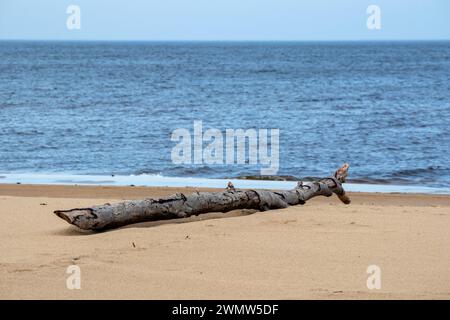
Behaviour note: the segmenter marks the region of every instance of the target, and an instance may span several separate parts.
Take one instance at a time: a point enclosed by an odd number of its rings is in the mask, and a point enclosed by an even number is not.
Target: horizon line
[[[51,42],[425,42],[450,41],[450,39],[439,38],[431,39],[394,39],[390,38],[382,39],[308,39],[257,39],[62,39],[64,38],[56,39],[39,39],[17,38],[10,39],[6,38],[0,38],[0,41],[31,41],[42,42],[46,41]]]

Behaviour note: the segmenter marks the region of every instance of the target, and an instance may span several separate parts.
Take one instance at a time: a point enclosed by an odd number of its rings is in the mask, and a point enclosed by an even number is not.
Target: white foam
[[[76,185],[95,185],[128,186],[128,185],[161,187],[165,186],[172,187],[198,187],[225,188],[228,181],[232,181],[236,188],[249,189],[276,189],[285,190],[294,188],[297,182],[289,181],[244,180],[232,179],[214,179],[200,178],[178,177],[166,177],[159,175],[132,175],[128,176],[118,175],[114,176],[102,175],[87,175],[44,173],[40,174],[36,173],[29,174],[25,173],[9,173],[5,174],[0,174],[0,183],[7,184],[5,183],[13,184],[17,183],[28,184]],[[405,193],[450,194],[450,188],[436,188],[421,186],[399,185],[359,184],[345,183],[345,190],[355,192]]]

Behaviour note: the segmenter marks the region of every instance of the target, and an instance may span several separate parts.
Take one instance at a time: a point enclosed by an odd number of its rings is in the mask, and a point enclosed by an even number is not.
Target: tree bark
[[[108,204],[84,208],[78,208],[67,210],[59,210],[53,211],[57,216],[78,227],[85,230],[103,230],[121,227],[129,224],[150,221],[182,218],[212,212],[226,212],[238,209],[254,209],[262,211],[284,208],[295,205],[303,204],[308,200],[317,196],[331,196],[334,192],[344,204],[349,204],[350,200],[346,195],[342,185],[347,177],[349,165],[345,163],[333,176],[306,183],[299,182],[293,190],[285,191],[253,190],[236,190],[230,181],[225,192],[198,192],[185,196],[182,192],[163,199],[150,199],[127,201],[115,204]]]

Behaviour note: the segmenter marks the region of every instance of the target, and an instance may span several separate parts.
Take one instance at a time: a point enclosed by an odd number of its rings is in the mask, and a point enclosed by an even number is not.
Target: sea
[[[302,42],[188,42],[0,41],[0,183],[49,183],[68,184],[202,186],[225,187],[225,182],[232,179],[237,187],[290,188],[296,181],[331,175],[344,161],[350,163],[349,190],[357,191],[450,193],[450,41]],[[229,129],[279,129],[279,163],[277,172],[269,177],[261,176],[262,163],[176,163],[171,152],[177,144],[172,138],[177,128],[194,132],[194,122],[202,121],[203,130],[213,129],[224,133]]]

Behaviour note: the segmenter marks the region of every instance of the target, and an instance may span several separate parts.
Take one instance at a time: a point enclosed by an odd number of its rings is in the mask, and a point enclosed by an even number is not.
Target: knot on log
[[[328,179],[332,180],[334,182],[334,186],[332,188],[332,192],[336,194],[339,199],[345,204],[350,204],[351,202],[350,198],[345,194],[345,190],[343,189],[341,180],[340,180],[336,177],[329,177]],[[347,170],[348,168],[348,163],[347,165]],[[345,177],[347,176],[346,174]]]
[[[262,211],[266,211],[271,209],[286,208],[290,205],[284,200],[280,194],[269,191],[263,190],[252,190],[258,195],[259,199],[259,209]]]
[[[177,217],[182,218],[186,218],[188,216],[186,212],[182,211],[176,213]]]
[[[331,177],[326,178],[332,180],[334,182],[334,186],[330,187],[332,188],[334,193],[338,195],[344,193],[344,188],[343,190],[342,183],[335,177],[331,176]]]
[[[302,205],[304,205],[306,202],[304,196],[304,194],[297,188],[295,189],[299,204]]]
[[[235,192],[236,190],[234,186],[231,181],[229,182],[228,182],[226,190],[230,192]]]
[[[322,182],[316,182],[317,185],[321,194],[322,195],[328,197],[332,196],[333,192],[330,189],[326,183]]]

